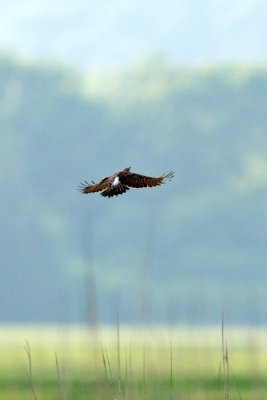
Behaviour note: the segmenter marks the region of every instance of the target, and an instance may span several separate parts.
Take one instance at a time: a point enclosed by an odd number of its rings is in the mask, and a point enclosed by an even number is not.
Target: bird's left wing
[[[151,187],[162,185],[166,180],[170,180],[174,175],[174,173],[172,172],[163,175],[159,177],[151,177],[134,173],[129,172],[129,173],[124,175],[120,177],[121,182],[126,184],[127,186],[136,188]]]

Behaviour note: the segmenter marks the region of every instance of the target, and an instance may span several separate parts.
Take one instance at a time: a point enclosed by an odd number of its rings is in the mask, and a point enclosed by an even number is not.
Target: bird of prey
[[[135,173],[130,172],[130,167],[123,170],[103,179],[99,183],[95,183],[94,181],[90,184],[86,181],[80,185],[79,189],[80,189],[82,193],[88,194],[90,193],[101,192],[101,195],[105,197],[111,197],[123,194],[130,188],[137,188],[152,187],[162,185],[166,180],[170,180],[174,177],[174,173],[170,172],[159,177],[151,177],[142,175]]]

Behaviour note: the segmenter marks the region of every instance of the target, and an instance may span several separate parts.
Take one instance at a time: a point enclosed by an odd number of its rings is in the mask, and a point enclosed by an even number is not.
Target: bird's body
[[[90,193],[101,192],[101,195],[105,197],[110,197],[125,193],[130,187],[135,188],[140,188],[158,186],[162,184],[167,180],[170,180],[175,174],[172,172],[163,175],[159,177],[150,177],[130,172],[130,167],[123,170],[103,179],[99,183],[95,183],[89,184],[86,181],[82,183],[80,187],[81,192],[86,194]]]

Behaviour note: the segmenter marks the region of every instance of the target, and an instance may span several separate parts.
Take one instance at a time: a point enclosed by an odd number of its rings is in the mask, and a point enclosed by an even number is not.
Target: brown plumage
[[[98,183],[92,181],[92,185],[87,182],[81,183],[80,188],[81,192],[86,194],[98,192],[101,192],[101,195],[105,197],[110,197],[125,193],[130,188],[139,188],[159,186],[163,184],[167,180],[171,180],[174,176],[173,172],[167,173],[169,174],[164,174],[159,177],[150,177],[130,172],[130,167],[103,179]]]

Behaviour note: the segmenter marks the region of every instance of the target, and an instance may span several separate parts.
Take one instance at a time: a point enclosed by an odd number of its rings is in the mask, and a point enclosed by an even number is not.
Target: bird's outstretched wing
[[[173,172],[170,172],[159,177],[150,177],[130,172],[120,177],[121,182],[126,184],[127,186],[136,188],[151,187],[162,185],[166,180],[170,180],[173,178],[174,174]]]
[[[110,184],[110,177],[106,177],[99,182],[90,184],[86,181],[80,183],[79,189],[81,192],[86,194],[98,192],[103,190],[107,188]]]

